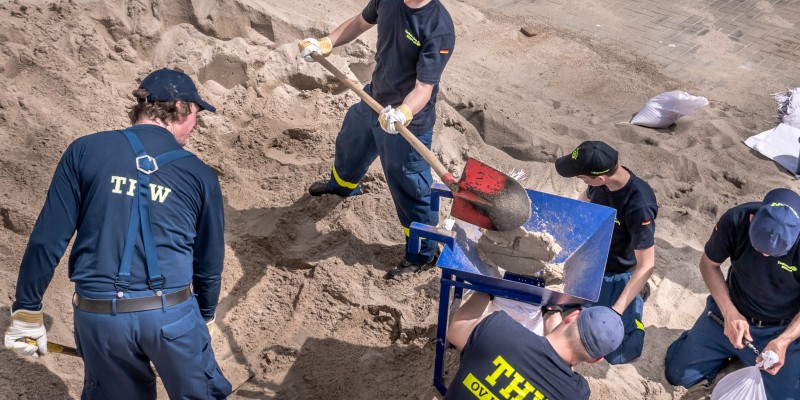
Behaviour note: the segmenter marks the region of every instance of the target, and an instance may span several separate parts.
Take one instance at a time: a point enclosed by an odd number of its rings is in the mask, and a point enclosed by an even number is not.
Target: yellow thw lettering
[[[121,189],[121,185],[125,184],[127,180],[125,177],[117,176],[112,176],[111,179],[111,183],[114,184],[114,188],[112,189],[112,193],[118,194],[122,193]]]
[[[493,400],[499,400],[470,372],[463,382],[464,386],[468,388],[475,396],[480,399]]]
[[[158,185],[154,184],[150,184],[151,200],[153,201],[157,201],[162,204],[171,191],[171,189]]]
[[[126,194],[127,196],[131,196],[132,197],[134,195],[136,187],[136,185],[138,181],[134,179],[128,179],[129,184],[129,188],[127,193]]]
[[[537,390],[530,384],[519,374],[515,372],[512,380],[505,388],[501,389],[499,393],[507,399],[520,400],[524,399],[528,394]],[[516,393],[516,396],[512,397],[512,393]]]
[[[501,356],[498,356],[493,362],[494,365],[497,366],[496,370],[490,375],[486,377],[486,381],[494,387],[497,383],[497,379],[502,375],[507,377],[511,377],[515,373],[515,369]]]

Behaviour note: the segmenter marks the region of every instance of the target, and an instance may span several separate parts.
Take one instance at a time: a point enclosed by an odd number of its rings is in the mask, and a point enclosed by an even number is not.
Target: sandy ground
[[[297,38],[322,35],[361,10],[366,1],[344,0],[338,2],[257,0],[104,1],[0,2],[0,189],[0,326],[6,326],[21,257],[60,154],[73,139],[96,131],[125,127],[134,83],[156,67],[180,68],[193,76],[219,113],[203,115],[187,147],[218,171],[226,202],[226,262],[214,349],[228,376],[239,388],[233,398],[311,399],[316,398],[431,398],[439,273],[434,269],[400,281],[385,282],[381,276],[402,257],[402,237],[384,178],[376,162],[364,180],[365,195],[350,199],[312,198],[305,193],[309,183],[327,176],[333,156],[334,140],[346,108],[358,100],[320,66],[295,59]],[[575,198],[582,185],[556,175],[552,162],[586,139],[605,140],[620,151],[622,163],[652,184],[661,206],[657,222],[657,259],[652,295],[645,308],[646,346],[642,358],[628,365],[579,367],[592,386],[592,398],[700,399],[707,390],[674,388],[662,376],[665,347],[697,318],[707,292],[697,269],[702,247],[716,218],[733,204],[760,199],[772,187],[800,188],[796,180],[768,160],[751,153],[740,141],[776,125],[776,106],[769,94],[787,89],[776,85],[769,75],[733,69],[705,72],[727,76],[729,84],[712,88],[668,76],[621,45],[605,44],[536,19],[514,17],[513,10],[480,0],[443,0],[457,25],[457,46],[442,83],[433,151],[457,175],[469,156],[503,169],[525,169],[525,187]],[[82,361],[61,354],[31,359],[0,351],[0,398],[78,398],[82,387]],[[676,89],[707,97],[712,103],[695,116],[682,118],[675,127],[653,130],[626,123],[653,94]],[[44,299],[50,340],[72,345],[71,287],[63,261]],[[374,31],[329,56],[331,61],[355,79],[369,76],[375,41]],[[730,55],[708,35],[709,57],[719,62]],[[519,33],[522,26],[538,33],[532,38]]]

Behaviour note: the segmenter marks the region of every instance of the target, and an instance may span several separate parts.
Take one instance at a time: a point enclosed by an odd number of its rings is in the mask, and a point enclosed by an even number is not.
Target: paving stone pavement
[[[555,24],[585,33],[604,41],[613,41],[630,46],[637,56],[644,57],[663,67],[664,71],[682,77],[705,76],[704,83],[710,86],[725,84],[725,80],[743,72],[767,76],[778,85],[774,90],[800,86],[800,0],[605,0],[489,0],[495,8],[520,15],[529,15],[547,19]],[[710,71],[720,71],[720,78],[708,78]],[[704,74],[692,74],[702,67]]]

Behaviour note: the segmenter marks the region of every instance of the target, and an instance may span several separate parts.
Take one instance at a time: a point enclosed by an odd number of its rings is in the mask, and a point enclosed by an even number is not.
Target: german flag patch
[[[647,220],[642,221],[641,225],[644,226],[650,225],[652,222],[653,221],[649,219]]]
[[[450,52],[450,50],[448,49],[440,49],[439,53],[442,54],[449,54]]]

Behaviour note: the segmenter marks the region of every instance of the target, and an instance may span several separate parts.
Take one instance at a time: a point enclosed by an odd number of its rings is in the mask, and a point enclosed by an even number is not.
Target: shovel
[[[48,341],[47,344],[47,351],[51,353],[57,353],[76,357],[80,357],[76,349],[76,348]],[[25,338],[25,342],[30,345],[36,346],[37,344],[36,340],[29,338]]]
[[[507,231],[517,229],[529,220],[532,212],[530,199],[526,191],[518,181],[472,158],[468,159],[460,180],[456,179],[424,144],[402,124],[395,123],[395,127],[432,168],[451,191],[454,199],[450,215],[456,218],[489,230]],[[313,52],[310,56],[352,90],[376,112],[380,113],[384,108],[357,84],[349,79],[319,53]]]

